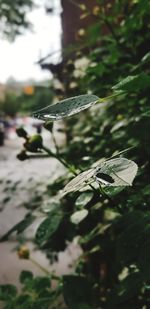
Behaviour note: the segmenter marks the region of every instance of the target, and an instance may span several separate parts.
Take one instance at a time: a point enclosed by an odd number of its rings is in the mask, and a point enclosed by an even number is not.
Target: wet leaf
[[[95,175],[95,179],[101,184],[105,186],[131,186],[134,179],[137,173],[138,168],[136,163],[132,161],[125,158],[118,158],[110,160],[109,160],[103,163],[100,168],[97,168]]]
[[[85,219],[85,218],[88,214],[88,210],[87,209],[83,209],[78,211],[77,211],[70,217],[70,221],[74,224],[78,224]]]
[[[56,232],[61,222],[62,218],[62,212],[61,212],[57,210],[52,210],[54,211],[51,211],[48,217],[42,222],[37,230],[36,235],[36,242],[41,246],[45,244],[48,239]]]
[[[150,76],[146,74],[142,74],[138,75],[128,76],[128,77],[124,79],[116,85],[111,88],[116,91],[121,91],[134,92],[145,89],[150,87]]]
[[[62,192],[62,196],[70,192],[73,192],[78,191],[82,189],[95,181],[101,185],[105,187],[110,187],[108,186],[116,187],[120,187],[120,190],[116,190],[121,192],[121,187],[129,186],[131,186],[134,179],[137,173],[138,167],[136,163],[132,161],[125,158],[117,158],[103,162],[96,167],[93,168],[81,173],[72,180],[67,184]]]
[[[81,190],[83,188],[94,181],[94,179],[92,178],[94,175],[95,169],[90,169],[88,170],[83,172],[78,175],[67,184],[62,192],[62,195],[64,195],[70,192],[73,192]]]
[[[33,117],[43,120],[48,121],[52,121],[61,119],[75,114],[81,112],[81,111],[89,108],[96,103],[96,102],[99,98],[98,97],[94,95],[90,95],[86,94],[87,95],[82,95],[65,99],[53,105],[48,106],[38,111],[33,113]]]

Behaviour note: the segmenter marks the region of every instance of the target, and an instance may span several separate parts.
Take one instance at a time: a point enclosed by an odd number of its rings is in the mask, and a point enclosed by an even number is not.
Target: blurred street
[[[34,198],[36,196],[40,196],[44,191],[47,184],[60,175],[64,174],[64,167],[55,159],[51,158],[26,160],[22,162],[17,159],[16,156],[22,148],[23,140],[17,137],[14,132],[11,132],[9,139],[5,139],[5,145],[0,148],[0,205],[1,209],[0,218],[0,233],[1,237],[5,233],[23,218],[27,211],[22,205],[30,203]],[[34,265],[29,261],[19,260],[16,251],[12,252],[17,243],[13,241],[0,243],[0,283],[14,283],[18,282],[19,273],[23,269],[30,269],[36,274],[42,274],[42,272]],[[60,274],[69,271],[68,267],[73,253],[73,260],[78,254],[78,250],[76,251],[73,244],[68,249],[66,253],[61,253],[59,256],[59,263],[52,266],[52,270],[56,270],[56,273]],[[46,258],[45,255],[38,251],[33,251],[33,244],[27,243],[32,252],[32,257],[49,270],[49,262]],[[50,137],[49,133],[46,131],[42,133],[45,143],[53,148],[54,146]],[[36,222],[28,228],[28,234],[33,236],[39,222]],[[64,138],[61,133],[55,134],[62,144]]]

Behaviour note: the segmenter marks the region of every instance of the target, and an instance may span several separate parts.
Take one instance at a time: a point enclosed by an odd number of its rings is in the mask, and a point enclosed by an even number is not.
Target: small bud
[[[28,157],[25,150],[22,150],[17,156],[17,157],[20,161],[24,161],[24,160],[28,159]]]
[[[20,127],[16,129],[16,134],[20,137],[22,137],[26,139],[27,137],[27,132],[23,129],[25,128]]]
[[[21,259],[29,259],[30,253],[29,249],[25,246],[21,246],[23,247],[20,247],[17,253],[18,253],[18,257]]]
[[[35,135],[30,138],[29,139],[29,140],[24,143],[24,145],[25,149],[29,151],[30,152],[36,152],[40,149],[42,149],[43,145],[43,141],[41,135],[37,134]]]

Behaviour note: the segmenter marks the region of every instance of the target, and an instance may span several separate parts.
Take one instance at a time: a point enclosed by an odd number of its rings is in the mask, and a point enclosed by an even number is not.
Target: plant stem
[[[37,267],[41,270],[48,276],[49,276],[54,280],[60,280],[60,278],[55,275],[51,274],[47,269],[37,262],[37,261],[30,257],[29,260]]]
[[[44,267],[42,266],[36,261],[32,258],[30,256],[29,260],[36,266],[41,270],[47,275],[50,275],[49,271]]]
[[[50,152],[52,151],[45,146],[43,146],[43,150],[50,156],[51,156],[55,158],[61,163],[71,172],[76,176],[78,174],[74,171],[76,170],[71,166],[63,159],[62,159],[58,153],[56,154],[52,152]]]
[[[98,101],[97,99],[96,105],[98,103],[102,103],[107,101],[108,100],[113,99],[115,97],[125,93],[126,92],[120,91],[122,92],[117,92],[111,95],[112,96],[106,96],[108,97],[100,98]]]
[[[55,135],[52,129],[51,135],[55,146],[56,152],[59,156],[59,148],[56,141]]]

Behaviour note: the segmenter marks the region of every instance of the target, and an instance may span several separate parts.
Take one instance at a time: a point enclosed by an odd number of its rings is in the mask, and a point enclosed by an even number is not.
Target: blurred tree
[[[0,102],[0,112],[5,115],[12,117],[14,117],[19,110],[20,108],[20,103],[18,99],[18,96],[14,93],[5,93],[5,98],[4,100]]]
[[[12,91],[9,90],[5,92],[4,100],[0,100],[0,113],[1,113],[8,116],[13,117],[18,113],[30,113],[34,111],[35,110],[40,109],[46,106],[51,104],[53,97],[53,93],[51,88],[38,85],[39,86],[29,86],[24,87],[23,92],[22,92],[20,88],[20,93],[17,89],[15,92],[14,88]]]
[[[29,28],[31,25],[28,21],[26,17],[26,13],[33,7],[33,0],[12,0],[14,1],[8,0],[0,0],[0,28],[1,28],[0,32],[7,37],[12,40],[14,39],[16,35],[20,35],[25,28]]]
[[[23,95],[22,93],[19,97],[20,107],[19,111],[28,112],[32,112],[35,110],[40,109],[46,106],[46,105],[50,105],[52,101],[53,95],[52,89],[48,87],[40,86],[40,85],[38,86],[29,86],[24,88],[23,91]]]

